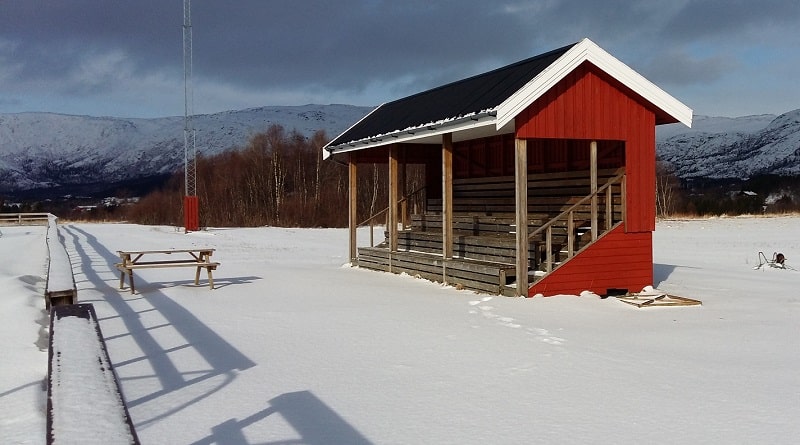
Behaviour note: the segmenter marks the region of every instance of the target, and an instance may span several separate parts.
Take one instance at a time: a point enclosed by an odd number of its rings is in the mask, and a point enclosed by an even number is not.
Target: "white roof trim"
[[[598,46],[588,38],[584,39],[575,45],[523,87],[512,95],[497,107],[497,117],[496,124],[498,129],[512,121],[517,115],[554,86],[582,63],[587,60],[680,122],[690,127],[692,123],[692,110]]]
[[[383,106],[385,104],[381,104],[372,110],[364,116],[349,127],[343,132],[340,134],[344,134],[364,120],[370,116]],[[323,160],[325,160],[333,153],[327,149],[330,144],[330,142],[323,147]]]
[[[372,137],[340,144],[334,147],[323,146],[323,160],[336,153],[341,153],[399,143],[408,142],[450,133],[455,133],[482,127],[495,126],[495,117],[493,113],[483,113],[450,120],[445,120],[435,123],[431,123]]]

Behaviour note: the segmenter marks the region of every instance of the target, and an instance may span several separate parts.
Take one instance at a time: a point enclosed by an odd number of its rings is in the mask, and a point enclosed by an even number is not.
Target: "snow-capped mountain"
[[[183,117],[141,119],[77,116],[46,113],[21,113],[17,114],[0,114],[0,193],[66,185],[111,183],[166,174],[179,170],[183,164]],[[800,175],[800,109],[780,115],[763,115],[734,118],[695,116],[692,129],[678,124],[657,127],[657,149],[659,158],[670,163],[680,178],[746,178],[761,174]],[[307,105],[303,106],[275,106],[195,116],[193,120],[196,131],[198,153],[209,156],[231,148],[245,146],[252,135],[265,131],[271,124],[279,124],[289,131],[296,130],[307,137],[321,129],[334,138],[369,112],[372,108],[346,105]]]
[[[173,172],[182,168],[184,160],[184,117],[171,117],[148,119],[79,116],[45,113],[20,113],[16,114],[0,114],[0,192],[70,184],[109,183]],[[193,116],[198,153],[209,156],[234,147],[244,147],[252,135],[265,131],[271,124],[280,124],[287,132],[295,130],[308,137],[318,130],[325,130],[329,137],[334,137],[365,115],[372,108],[346,105],[308,105],[304,106],[274,106]]]
[[[800,175],[800,109],[777,116],[764,115],[730,118],[695,116],[692,129],[676,124],[659,127],[657,131],[657,152],[660,159],[670,163],[680,178],[746,178],[766,174],[793,176]]]

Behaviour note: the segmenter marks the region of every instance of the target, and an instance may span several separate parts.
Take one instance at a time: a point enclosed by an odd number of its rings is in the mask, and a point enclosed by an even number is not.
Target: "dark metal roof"
[[[513,64],[381,105],[359,122],[329,143],[329,147],[340,145],[427,124],[479,113],[483,111],[494,109],[544,70],[576,44],[572,44]]]

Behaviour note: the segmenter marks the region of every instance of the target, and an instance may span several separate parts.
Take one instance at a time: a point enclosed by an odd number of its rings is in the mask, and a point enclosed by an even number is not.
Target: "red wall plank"
[[[540,294],[547,296],[560,294],[577,295],[586,289],[599,294],[605,294],[608,288],[624,288],[636,293],[646,286],[653,284],[652,251],[652,236],[651,232],[628,233],[620,226],[599,239],[595,244],[532,286],[529,292],[529,296]]]
[[[642,100],[616,81],[589,63],[584,63],[516,117],[516,136],[520,138],[549,138],[599,140],[620,140],[625,142],[625,153],[628,192],[626,204],[628,213],[626,228],[627,232],[649,232],[655,229],[655,113]]]

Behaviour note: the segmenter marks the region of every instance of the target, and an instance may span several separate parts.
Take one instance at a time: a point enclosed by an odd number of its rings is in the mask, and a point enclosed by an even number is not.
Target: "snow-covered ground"
[[[147,444],[389,444],[646,443],[796,443],[800,429],[800,271],[754,268],[758,251],[785,253],[788,265],[800,268],[800,217],[775,218],[734,218],[659,222],[655,236],[655,287],[675,294],[702,300],[703,306],[639,309],[610,298],[564,296],[528,299],[493,297],[454,289],[418,279],[346,267],[347,230],[255,228],[217,229],[187,235],[172,228],[114,224],[63,224],[62,229],[74,267],[80,302],[93,303],[140,440]],[[46,317],[43,311],[44,227],[3,227],[0,242],[0,340],[3,352],[0,380],[0,435],[3,443],[44,443]],[[215,274],[217,289],[193,285],[193,270],[182,268],[140,271],[136,278],[137,295],[118,290],[119,278],[113,267],[118,249],[157,249],[201,246],[217,248],[214,259],[223,263]]]

